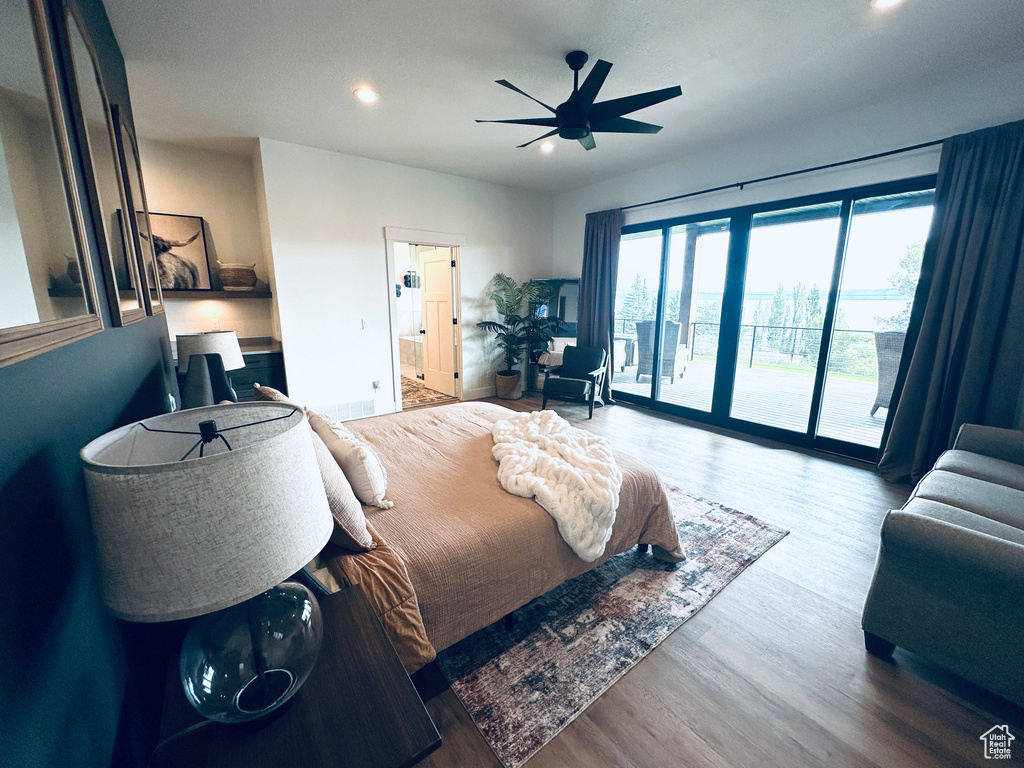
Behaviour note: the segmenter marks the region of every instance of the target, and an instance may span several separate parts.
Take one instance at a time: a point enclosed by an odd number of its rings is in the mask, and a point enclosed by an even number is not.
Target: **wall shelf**
[[[162,296],[166,299],[215,300],[254,299],[271,299],[272,294],[268,286],[263,286],[251,291],[198,290],[162,290]]]
[[[250,291],[200,290],[162,290],[162,298],[169,299],[209,300],[262,299],[273,298],[269,286],[264,285]],[[72,286],[56,284],[52,284],[47,293],[52,297],[82,298],[84,294],[81,285]],[[122,291],[121,295],[125,298],[131,298],[135,297],[135,292]]]

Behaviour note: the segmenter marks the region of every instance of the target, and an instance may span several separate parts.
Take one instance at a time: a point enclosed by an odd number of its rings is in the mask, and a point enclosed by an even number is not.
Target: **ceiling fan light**
[[[555,144],[550,141],[545,141],[538,147],[542,153],[551,153],[555,148]]]
[[[363,87],[354,90],[354,95],[361,101],[368,104],[375,103],[378,99],[378,94],[369,88]]]

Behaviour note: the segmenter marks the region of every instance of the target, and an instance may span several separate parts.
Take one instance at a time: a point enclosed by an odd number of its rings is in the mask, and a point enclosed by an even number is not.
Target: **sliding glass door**
[[[620,244],[620,259],[616,286],[615,323],[613,329],[613,386],[628,394],[650,398],[652,385],[650,376],[642,378],[638,371],[637,326],[653,325],[658,310],[657,303],[660,292],[663,236],[660,230],[624,236]]]
[[[797,444],[870,459],[879,446],[932,211],[932,178],[768,205],[725,211],[710,217],[691,218],[624,227],[617,275],[613,393],[618,398],[699,420]]]
[[[840,202],[755,214],[752,218],[748,251],[734,389],[730,414],[732,418],[802,433],[806,432],[811,411],[826,302],[831,282],[840,227]]]
[[[821,408],[817,436],[875,448],[879,445],[900,359],[921,264],[924,246],[933,213],[933,191],[916,192],[857,200],[853,205]]]

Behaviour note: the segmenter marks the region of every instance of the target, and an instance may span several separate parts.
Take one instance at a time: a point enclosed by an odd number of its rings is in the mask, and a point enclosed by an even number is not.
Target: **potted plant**
[[[532,317],[532,308],[536,305],[545,303],[550,288],[543,282],[529,281],[519,285],[513,279],[502,273],[497,273],[492,280],[494,290],[485,294],[494,303],[501,321],[483,321],[477,326],[493,333],[503,356],[504,368],[496,373],[497,396],[502,399],[517,399],[522,396],[522,373],[515,368],[527,346],[545,345],[552,339],[551,330],[559,321],[553,319]]]

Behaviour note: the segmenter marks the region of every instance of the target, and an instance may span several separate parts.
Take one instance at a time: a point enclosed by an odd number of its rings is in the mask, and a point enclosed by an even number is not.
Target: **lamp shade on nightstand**
[[[192,355],[220,354],[223,361],[224,371],[236,370],[243,368],[245,364],[236,333],[232,331],[213,331],[204,333],[178,334],[176,338],[177,354],[179,373],[186,374],[188,370],[189,360]]]
[[[304,412],[291,406],[277,403],[245,403],[190,409],[130,424],[96,439],[82,450],[98,558],[103,601],[116,616],[132,621],[151,622],[189,618],[238,604],[282,582],[312,560],[330,539],[333,522]],[[218,437],[202,443],[202,422],[214,422]]]

